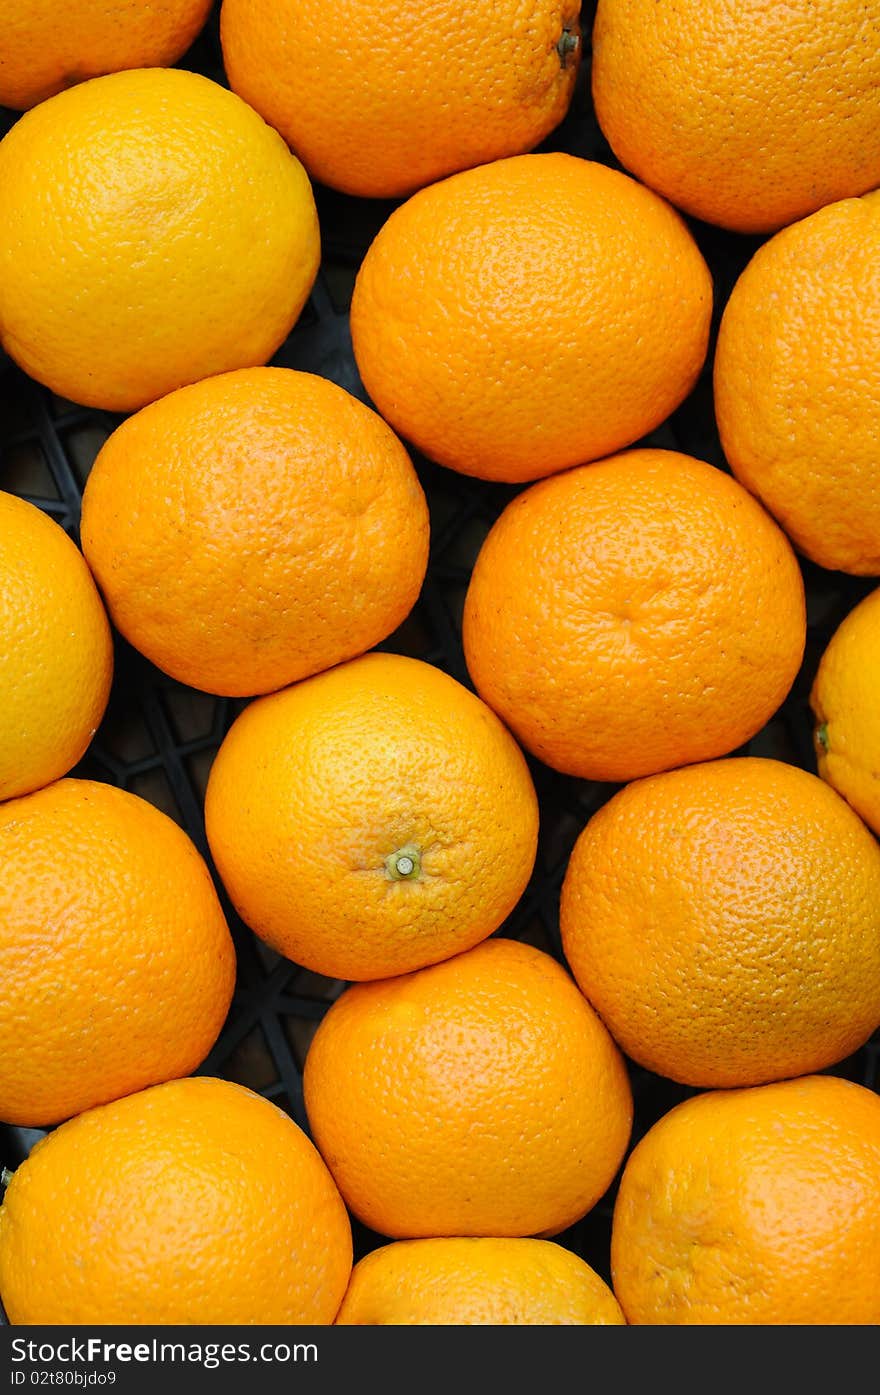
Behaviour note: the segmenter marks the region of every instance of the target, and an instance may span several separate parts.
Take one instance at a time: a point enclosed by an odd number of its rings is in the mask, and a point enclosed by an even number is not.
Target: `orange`
[[[733,5],[727,0],[682,0],[659,6],[655,0],[599,0],[593,36],[593,95],[597,117],[614,152],[624,166],[690,214],[741,232],[763,232],[779,228],[834,200],[863,193],[880,183],[880,147],[875,136],[880,114],[880,12],[873,0],[751,0]]]
[[[598,164],[555,153],[513,158],[457,175],[420,192],[392,214],[368,251],[357,280],[350,312],[354,351],[365,387],[385,418],[433,460],[469,475],[504,481],[532,480],[617,450],[658,426],[692,389],[706,354],[713,289],[708,270],[685,224],[666,203],[625,175]]]
[[[579,985],[625,1052],[650,1070],[694,1086],[751,1085],[825,1068],[858,1049],[880,1023],[880,848],[851,809],[828,786],[806,771],[768,759],[717,761],[659,775],[629,785],[593,816],[575,845],[562,891],[561,926],[565,953]]]
[[[348,1283],[352,1255],[349,1222],[333,1181],[306,1136],[279,1108],[242,1087],[219,1079],[197,1078],[170,1082],[86,1112],[43,1139],[13,1176],[0,1212],[0,1292],[10,1323],[72,1325],[331,1324]]]
[[[766,504],[801,551],[823,567],[872,576],[880,572],[880,478],[877,471],[877,440],[880,429],[880,194],[836,203],[782,232],[760,248],[735,285],[722,319],[715,362],[716,415],[723,448],[735,475]]]
[[[623,1174],[613,1219],[612,1264],[615,1293],[630,1323],[656,1325],[875,1325],[880,1323],[880,1098],[870,1090],[838,1078],[815,1076],[751,1089],[703,1094],[678,1106],[658,1122],[634,1149]]]
[[[220,748],[210,775],[205,808],[208,839],[220,875],[241,917],[276,950],[315,972],[336,978],[371,979],[407,972],[473,946],[497,929],[524,892],[535,859],[538,821],[537,800],[523,756],[505,728],[479,699],[441,671],[412,658],[374,653],[252,704],[235,722]]]
[[[755,501],[728,476],[702,462],[674,452],[644,449],[621,455],[533,486],[509,504],[488,535],[473,571],[464,611],[464,642],[468,668],[478,691],[531,751],[554,768],[588,779],[620,781],[724,754],[753,737],[782,703],[798,670],[805,643],[804,592],[797,562],[785,537]]]
[[[880,834],[880,706],[876,700],[880,687],[880,588],[870,593],[842,622],[822,657],[811,694],[811,705],[816,718],[815,741],[819,772],[854,808],[876,833]]]
[[[96,460],[83,497],[82,544],[119,630],[160,668],[186,684],[226,695],[250,695],[274,690],[358,654],[382,640],[405,619],[418,595],[427,565],[429,523],[423,492],[404,448],[381,419],[339,387],[314,375],[277,368],[255,368],[217,376],[169,395],[124,422],[109,438]]]
[[[61,20],[56,0],[9,0],[0,10],[0,104],[19,109],[28,108],[81,81],[124,68],[173,65],[195,39],[211,9],[211,0],[128,0],[124,3],[108,4],[106,0],[77,0],[66,6]]]
[[[66,774],[84,754],[104,713],[111,685],[113,656],[110,628],[96,588],[81,554],[61,528],[37,507],[0,490],[0,800],[30,792]]]
[[[624,1155],[632,1120],[632,1100],[624,1061],[603,1025],[558,962],[535,948],[504,939],[493,939],[446,962],[399,978],[349,988],[326,1014],[311,1044],[304,1072],[305,1103],[314,1138],[350,1209],[371,1228],[391,1237],[478,1236],[497,1237],[557,1233],[585,1214],[606,1191]]]
[[[325,0],[224,0],[220,17],[223,54],[230,85],[285,137],[315,179],[349,193],[370,197],[403,195],[454,171],[523,152],[538,144],[563,117],[571,100],[580,56],[579,0],[497,0],[491,5],[462,5],[454,0],[436,0],[421,13],[403,0],[347,0],[328,14]]]
[[[0,143],[0,343],[23,369],[57,393],[85,405],[128,412],[180,386],[221,371],[264,363],[286,337],[308,296],[320,258],[317,218],[308,177],[277,134],[235,95],[193,72],[155,68],[111,74],[68,89],[25,114]]]
[[[92,781],[62,780],[37,793],[0,805],[0,1059],[0,1120],[27,1125],[50,1124],[96,1105],[196,1069],[213,1045],[229,1007],[236,972],[233,946],[208,870],[187,835],[163,813],[133,794]]]
[[[574,1254],[551,1242],[535,1239],[452,1238],[400,1241],[371,1252],[356,1265],[336,1325],[622,1325],[625,1321],[613,1294],[595,1272]]]

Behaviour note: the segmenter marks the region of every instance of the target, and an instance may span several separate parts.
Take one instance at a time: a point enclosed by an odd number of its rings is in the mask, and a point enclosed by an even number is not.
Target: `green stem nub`
[[[823,750],[827,752],[829,747],[827,729],[827,721],[816,728],[816,740],[818,744]]]
[[[564,28],[557,44],[557,50],[562,68],[568,67],[570,61],[578,52],[581,40],[579,32]]]
[[[420,850],[414,844],[407,844],[388,856],[385,860],[385,866],[388,876],[395,881],[405,880],[410,881],[418,880],[421,872]]]
[[[7,1189],[13,1178],[13,1172],[4,1166],[5,1167],[0,1167],[0,1193]]]

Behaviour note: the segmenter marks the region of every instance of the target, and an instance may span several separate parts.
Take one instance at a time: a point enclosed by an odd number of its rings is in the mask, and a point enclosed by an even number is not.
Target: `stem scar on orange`
[[[411,971],[473,946],[497,929],[524,892],[537,854],[538,804],[525,759],[509,732],[483,702],[445,673],[418,660],[390,654],[369,654],[251,704],[234,723],[220,748],[210,775],[205,806],[207,834],[218,871],[241,917],[276,950],[317,973],[340,979],[374,979]]]
[[[571,101],[581,53],[580,0],[493,0],[492,4],[463,5],[454,0],[433,0],[429,7],[416,12],[408,0],[362,0],[328,10],[326,0],[224,0],[220,16],[223,57],[231,87],[282,134],[316,180],[348,193],[370,197],[397,197],[468,166],[482,165],[533,148],[561,121]]]

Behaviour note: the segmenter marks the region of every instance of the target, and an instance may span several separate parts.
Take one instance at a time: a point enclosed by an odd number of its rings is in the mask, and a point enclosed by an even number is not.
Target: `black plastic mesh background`
[[[116,636],[116,678],[109,709],[88,756],[74,773],[120,785],[151,801],[179,821],[207,857],[201,805],[208,772],[221,738],[243,704],[187,689],[161,674]],[[314,1027],[345,985],[318,977],[271,953],[238,921],[224,897],[238,952],[238,987],[225,1029],[202,1070],[244,1083],[277,1103],[307,1128],[301,1093],[301,1070]],[[82,487],[97,451],[119,419],[57,399],[0,358],[0,486],[39,505],[77,538]],[[467,479],[415,458],[432,513],[431,561],[423,593],[409,620],[381,647],[423,658],[468,684],[460,641],[460,616],[469,573],[482,539],[516,489]],[[365,399],[351,354],[347,308],[357,267],[369,243],[394,204],[357,200],[317,188],[324,252],[321,272],[302,318],[273,362],[322,374]],[[559,955],[558,893],[572,844],[590,815],[616,788],[572,780],[530,761],[541,805],[541,836],[536,868],[527,892],[501,932]],[[744,750],[814,769],[807,695],[820,655],[840,620],[875,583],[821,570],[805,563],[809,629],[805,664],[783,709]],[[713,414],[709,365],[692,396],[648,441],[724,465]],[[588,52],[570,115],[545,146],[615,165],[589,105]],[[760,242],[691,223],[716,282],[716,324],[733,282]],[[612,1190],[590,1215],[559,1238],[607,1277]],[[632,1065],[631,1073],[636,1105],[634,1141],[667,1109],[691,1092]],[[833,1071],[880,1091],[880,1037]],[[202,37],[180,64],[223,80],[215,15]],[[0,1125],[0,1162],[14,1168],[42,1132]],[[358,1254],[381,1241],[356,1224],[355,1237]],[[0,135],[16,119],[0,108]],[[589,33],[594,5],[584,5],[584,30]]]

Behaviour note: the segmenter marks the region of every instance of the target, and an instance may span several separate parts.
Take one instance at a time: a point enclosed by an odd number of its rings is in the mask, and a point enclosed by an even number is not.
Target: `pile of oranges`
[[[23,113],[0,143],[0,344],[22,370],[59,397],[118,416],[82,493],[80,547],[33,504],[0,494],[0,1122],[51,1130],[5,1183],[0,1219],[0,1297],[12,1324],[880,1324],[880,1094],[828,1072],[870,1040],[880,1020],[880,593],[868,589],[821,656],[808,654],[803,566],[871,579],[880,565],[880,14],[863,0],[675,0],[513,0],[432,7],[444,31],[419,40],[403,0],[356,0],[333,11],[317,0],[223,0],[218,21],[227,87],[175,64],[208,20],[208,0],[77,4],[63,32],[49,0],[10,0],[0,18],[0,102]],[[76,775],[112,693],[115,631],[171,679],[239,703],[210,771],[204,806],[205,859],[175,822],[133,793]],[[237,969],[224,903],[275,953],[341,989],[310,1043],[302,1083],[311,1139],[267,1098],[198,1071],[227,1020]],[[480,547],[462,602],[461,637],[470,687],[395,648],[433,562],[422,457],[457,475],[474,501],[489,481],[517,487]],[[349,317],[354,360],[370,404],[315,373],[268,365],[307,305],[322,254],[313,180],[351,198],[396,200],[360,265]],[[542,813],[533,778],[543,767],[604,785],[601,806],[573,838],[558,905],[563,962],[502,932],[533,877]],[[658,431],[704,376],[711,353],[717,427],[728,471],[672,449]],[[811,681],[818,776],[760,753],[760,736],[797,682]],[[577,77],[591,53],[593,108],[610,147],[606,163],[538,147],[586,93]],[[605,1280],[555,1238],[589,1213],[621,1171]],[[762,239],[722,305],[696,220]],[[630,1062],[683,1086],[688,1097],[634,1141]],[[351,1216],[386,1239],[353,1266]]]

